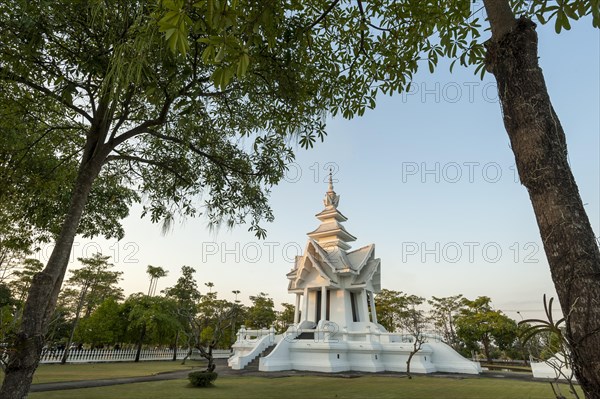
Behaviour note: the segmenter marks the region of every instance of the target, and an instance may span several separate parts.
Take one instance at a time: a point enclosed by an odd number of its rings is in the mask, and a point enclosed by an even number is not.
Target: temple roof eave
[[[319,220],[323,221],[332,218],[332,217],[339,222],[344,222],[348,220],[348,218],[340,212],[337,208],[332,207],[330,208],[326,208],[317,214],[315,215]]]
[[[347,276],[358,275],[359,273],[359,272],[351,268],[346,268],[344,269],[337,269],[335,273],[340,276]]]
[[[351,242],[356,240],[356,237],[349,233],[343,228],[335,228],[337,229],[319,231],[319,228],[307,234],[309,237],[314,239],[321,237],[331,236],[335,235],[340,239],[347,242]]]

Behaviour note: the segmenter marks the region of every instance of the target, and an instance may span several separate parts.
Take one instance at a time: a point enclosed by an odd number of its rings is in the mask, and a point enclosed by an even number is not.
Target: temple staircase
[[[247,365],[244,368],[244,370],[251,371],[259,371],[259,366],[260,358],[268,356],[275,348],[277,344],[273,344],[269,346],[262,352],[256,357]]]

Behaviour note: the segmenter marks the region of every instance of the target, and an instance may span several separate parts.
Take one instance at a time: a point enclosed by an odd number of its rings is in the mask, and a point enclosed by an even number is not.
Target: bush
[[[198,387],[207,387],[211,385],[213,381],[217,380],[218,373],[214,372],[202,371],[195,371],[197,372],[192,372],[187,375],[192,385]]]

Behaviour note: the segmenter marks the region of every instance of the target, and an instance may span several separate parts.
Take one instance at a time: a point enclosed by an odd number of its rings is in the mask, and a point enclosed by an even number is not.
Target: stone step
[[[259,362],[261,357],[265,357],[269,355],[274,349],[276,345],[277,344],[273,344],[268,347],[249,363],[244,369],[244,370],[253,371],[259,371]]]
[[[303,340],[314,340],[314,332],[303,332],[299,335],[298,335],[296,339]]]

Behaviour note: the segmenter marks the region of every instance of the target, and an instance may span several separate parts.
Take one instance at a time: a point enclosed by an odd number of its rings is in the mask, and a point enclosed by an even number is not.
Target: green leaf
[[[215,87],[220,87],[221,82],[222,80],[223,70],[222,68],[218,68],[212,73],[211,78],[211,79]]]
[[[206,19],[208,26],[212,28],[214,27],[213,23],[214,13],[214,0],[207,0],[207,10]]]
[[[234,66],[231,67],[227,68],[226,68],[222,76],[222,79],[220,87],[222,91],[226,89],[228,85],[231,81],[234,75]]]
[[[239,79],[245,76],[247,69],[249,65],[250,59],[248,55],[249,54],[243,53],[240,57],[238,61],[238,64],[236,74],[237,78]]]
[[[209,64],[213,62],[214,60],[215,54],[215,50],[214,46],[210,45],[208,45],[204,50],[201,57],[203,62]]]
[[[216,56],[214,60],[216,63],[220,63],[225,57],[226,52],[225,47],[223,44],[222,46],[220,46]]]
[[[563,9],[565,14],[570,18],[576,20],[580,19],[579,18],[573,5],[566,4],[564,8]]]
[[[564,13],[560,10],[559,10],[556,15],[555,27],[555,31],[557,34],[561,32],[564,23],[563,20],[567,18],[566,17]]]

